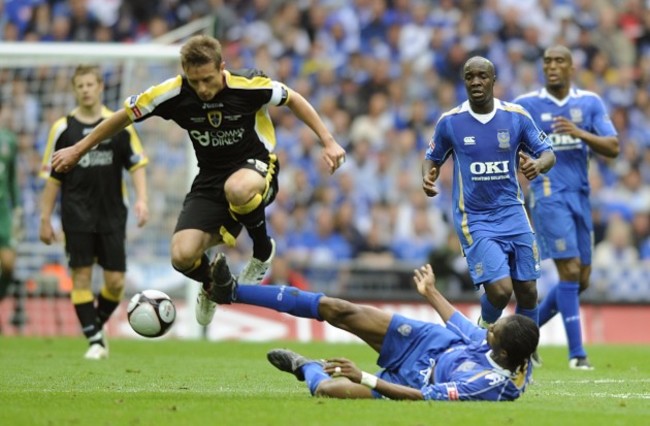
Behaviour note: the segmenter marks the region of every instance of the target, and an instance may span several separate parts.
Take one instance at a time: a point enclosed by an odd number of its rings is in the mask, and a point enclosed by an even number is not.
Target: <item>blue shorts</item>
[[[536,199],[532,209],[532,216],[540,247],[540,253],[543,259],[549,258],[556,259],[565,259],[579,257],[582,265],[591,265],[593,238],[593,227],[590,202],[587,195],[576,192],[565,192],[558,195]]]
[[[535,235],[530,232],[513,236],[495,237],[481,237],[476,239],[470,247],[463,247],[469,268],[470,274],[475,286],[491,283],[509,276],[514,280],[523,281],[537,280],[540,276],[540,258]]]
[[[437,358],[448,349],[454,345],[463,343],[458,335],[441,325],[410,319],[394,313],[383,342],[377,363],[383,370],[376,374],[377,376],[390,382],[400,384],[418,389],[429,383],[430,377],[433,373],[432,368]],[[382,396],[374,393],[377,398]]]

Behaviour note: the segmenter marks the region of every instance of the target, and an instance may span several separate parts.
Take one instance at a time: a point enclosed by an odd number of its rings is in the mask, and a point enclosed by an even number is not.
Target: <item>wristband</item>
[[[360,384],[365,386],[371,389],[375,389],[377,385],[378,381],[378,377],[374,375],[362,371],[362,375],[361,377]]]

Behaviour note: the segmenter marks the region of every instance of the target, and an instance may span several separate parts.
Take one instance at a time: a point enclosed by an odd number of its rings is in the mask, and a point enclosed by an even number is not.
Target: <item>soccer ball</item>
[[[149,289],[136,294],[131,299],[127,308],[128,321],[135,332],[144,337],[160,337],[169,331],[176,317],[176,310],[172,301],[168,295],[160,291]]]

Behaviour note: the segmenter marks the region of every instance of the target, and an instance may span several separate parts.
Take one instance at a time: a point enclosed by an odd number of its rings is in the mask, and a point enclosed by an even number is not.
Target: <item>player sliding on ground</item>
[[[278,349],[268,352],[268,360],[280,370],[294,374],[298,380],[305,381],[312,395],[345,399],[358,398],[380,398],[422,400],[467,400],[510,401],[520,397],[530,380],[532,371],[531,356],[536,349],[539,339],[539,329],[532,319],[517,314],[499,319],[487,329],[479,328],[454,308],[436,288],[434,272],[429,264],[414,271],[414,280],[418,291],[431,305],[445,322],[445,326],[414,320],[369,306],[356,304],[344,300],[285,286],[271,286],[239,285],[229,269],[224,255],[219,253],[212,269],[214,284],[208,297],[219,304],[240,303],[265,307],[296,316],[324,321],[359,337],[380,354],[377,363],[383,369],[374,375],[362,371],[352,362],[344,358],[321,360],[309,359],[289,350]]]

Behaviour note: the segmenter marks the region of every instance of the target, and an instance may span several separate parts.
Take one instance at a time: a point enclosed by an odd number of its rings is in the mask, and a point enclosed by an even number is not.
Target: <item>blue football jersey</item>
[[[518,151],[522,149],[537,159],[542,152],[552,150],[545,133],[539,129],[527,111],[521,106],[495,99],[495,110],[490,114],[477,114],[472,111],[467,101],[443,115],[439,120],[424,158],[441,165],[449,156],[453,156],[454,166],[453,201],[455,226],[462,243],[468,245],[480,235],[493,236],[511,236],[533,231],[524,209],[524,197],[517,178],[517,171],[519,160]]]
[[[571,88],[569,95],[564,100],[559,100],[551,95],[544,88],[518,97],[514,102],[524,107],[543,131],[547,133],[554,149],[557,161],[554,167],[547,173],[538,177],[531,182],[531,188],[535,198],[551,195],[563,191],[579,191],[589,193],[588,170],[588,163],[591,152],[589,146],[580,139],[566,134],[554,134],[551,127],[554,117],[562,116],[570,120],[580,128],[600,136],[616,136],[617,132],[612,123],[600,97],[593,92]]]
[[[421,388],[425,400],[473,400],[506,401],[517,399],[524,391],[532,376],[532,363],[528,363],[526,370],[514,373],[501,367],[493,361],[490,355],[491,350],[486,340],[487,330],[479,328],[460,313],[456,311],[447,323],[447,328],[460,336],[465,344],[454,346],[438,357],[435,364],[432,383]]]

